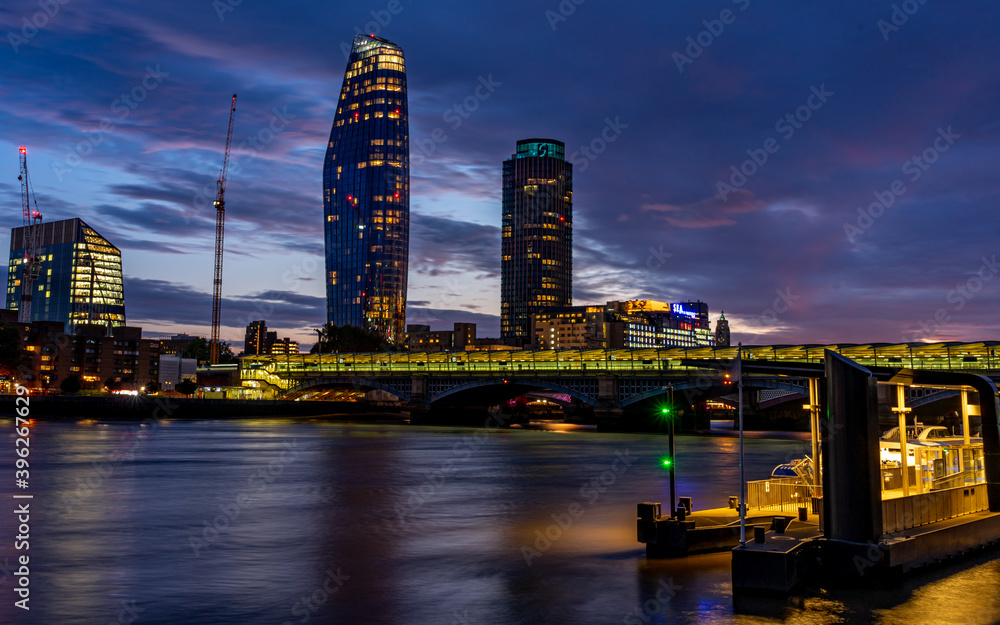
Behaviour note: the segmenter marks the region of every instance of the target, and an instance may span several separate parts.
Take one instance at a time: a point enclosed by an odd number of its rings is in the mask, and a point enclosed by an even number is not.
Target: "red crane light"
[[[19,150],[20,152],[20,154],[26,154],[26,147],[24,146],[20,146]]]

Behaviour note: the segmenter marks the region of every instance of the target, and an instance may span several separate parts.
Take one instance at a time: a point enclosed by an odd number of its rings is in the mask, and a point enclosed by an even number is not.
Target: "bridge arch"
[[[353,387],[358,390],[381,390],[391,394],[406,402],[411,398],[409,390],[398,385],[394,385],[371,378],[353,376],[351,377],[328,377],[304,380],[284,393],[283,397],[322,387]],[[409,386],[409,380],[406,380],[406,386]]]
[[[706,387],[703,380],[689,380],[672,385],[674,392],[692,389],[698,389],[702,391],[698,399],[707,399],[736,392],[738,388],[734,385],[723,385],[715,384]],[[780,381],[746,378],[744,382],[744,388],[782,390],[794,393],[803,393],[808,395],[808,389],[806,385]],[[670,394],[670,385],[665,388],[655,388],[622,400],[619,404],[624,407],[662,395]]]
[[[509,386],[514,397],[523,393],[525,388],[550,390],[556,392],[566,394],[588,405],[593,405],[596,398],[568,387],[545,380],[513,378],[501,378],[497,379],[485,379],[472,381],[449,388],[428,398],[429,403],[434,403],[449,397],[472,389],[486,387],[500,387]]]

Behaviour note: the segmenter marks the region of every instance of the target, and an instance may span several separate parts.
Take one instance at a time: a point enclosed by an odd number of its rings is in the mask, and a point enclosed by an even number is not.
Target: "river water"
[[[0,623],[77,624],[367,624],[393,625],[687,623],[992,623],[1000,619],[1000,557],[993,551],[910,579],[889,589],[841,590],[754,605],[752,614],[733,611],[728,553],[648,562],[635,535],[635,509],[638,501],[669,501],[666,473],[661,465],[668,439],[661,435],[596,433],[566,426],[542,430],[486,430],[276,420],[168,421],[146,428],[126,423],[35,423],[31,437],[30,613],[13,606],[15,577],[5,574],[0,585]],[[738,491],[738,441],[725,437],[677,437],[677,494],[692,496],[696,508],[721,507]],[[807,441],[754,438],[746,440],[747,479],[764,479],[775,465],[809,451]],[[9,513],[0,514],[0,560],[14,566],[17,520]],[[2,479],[2,495],[11,502],[13,479]],[[13,471],[12,436],[5,464]]]

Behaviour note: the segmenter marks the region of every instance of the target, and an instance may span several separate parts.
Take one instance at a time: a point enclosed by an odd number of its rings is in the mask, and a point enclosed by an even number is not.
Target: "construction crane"
[[[212,323],[212,331],[210,347],[210,365],[219,364],[220,350],[221,302],[225,211],[225,187],[229,161],[237,96],[233,94],[223,163],[217,183],[217,196],[214,204],[217,209],[214,284]]]
[[[29,181],[25,146],[20,146],[20,176],[23,212],[23,234],[22,245],[24,252],[22,267],[21,290],[21,298],[18,317],[18,321],[22,323],[30,323],[33,286],[40,273],[40,262],[36,254],[39,225],[42,219],[42,214],[38,211],[33,189]],[[33,203],[36,210],[30,209]]]

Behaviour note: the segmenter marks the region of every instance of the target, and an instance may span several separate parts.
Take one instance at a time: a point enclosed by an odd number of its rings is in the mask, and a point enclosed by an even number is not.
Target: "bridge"
[[[265,398],[299,398],[323,389],[383,390],[417,410],[445,407],[496,405],[525,393],[545,391],[569,396],[581,404],[593,408],[597,415],[617,416],[633,408],[649,409],[650,402],[663,401],[666,394],[686,405],[712,398],[735,399],[731,370],[738,348],[693,347],[652,349],[617,349],[339,353],[244,357],[241,361],[242,385]],[[762,406],[809,397],[809,382],[823,366],[825,350],[831,350],[873,370],[938,370],[977,373],[1000,379],[999,341],[970,343],[936,343],[744,346],[743,351],[744,387],[758,393],[754,397]],[[957,395],[959,391],[915,388],[907,390],[908,405],[915,406]]]

